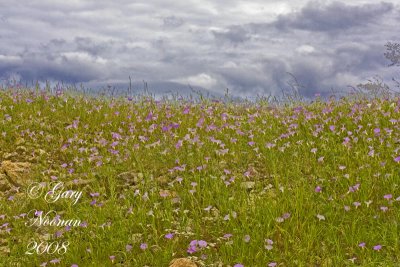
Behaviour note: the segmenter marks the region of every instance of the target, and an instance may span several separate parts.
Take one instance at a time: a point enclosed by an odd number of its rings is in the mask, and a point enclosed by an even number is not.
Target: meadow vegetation
[[[93,97],[81,94],[71,94],[60,89],[53,92],[39,88],[31,90],[15,88],[2,88],[0,95],[0,161],[29,163],[29,170],[20,183],[7,185],[13,177],[3,169],[3,186],[0,201],[0,266],[167,266],[173,258],[188,258],[200,266],[400,266],[400,97],[345,97],[275,106],[265,101],[245,102],[214,100],[158,100],[148,97]],[[51,202],[42,197],[33,198],[28,191],[34,181],[44,187],[62,181],[68,189],[84,192],[75,204],[66,198]],[[54,209],[60,219],[80,219],[80,226],[27,225],[28,217],[35,218]],[[26,254],[33,241],[64,242],[65,249],[43,252],[43,247],[31,254]]]

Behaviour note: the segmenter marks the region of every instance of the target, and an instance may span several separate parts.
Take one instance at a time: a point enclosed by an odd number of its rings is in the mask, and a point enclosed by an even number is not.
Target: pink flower
[[[273,246],[272,246],[274,242],[270,239],[265,239],[265,243],[266,241],[267,245],[265,245],[265,248],[268,250],[272,250],[273,248]]]
[[[198,246],[201,248],[207,247],[207,242],[203,240],[199,240],[198,242]]]
[[[381,250],[382,246],[383,245],[376,245],[372,248],[377,251]]]
[[[165,235],[165,238],[170,239],[172,239],[174,235],[173,233],[169,233]]]
[[[196,252],[197,251],[196,246],[190,246],[187,251],[189,254],[192,254]]]
[[[226,234],[222,237],[225,239],[230,239],[228,238],[232,237],[232,234]]]
[[[388,200],[392,198],[392,194],[388,194],[383,197]]]
[[[35,216],[39,216],[38,217],[42,215],[43,211],[36,210],[35,212]]]
[[[175,146],[176,148],[177,149],[181,148],[183,144],[183,141],[182,140],[178,140],[178,141]]]
[[[58,258],[51,260],[50,263],[55,264],[56,263],[60,263],[60,259],[56,259]]]

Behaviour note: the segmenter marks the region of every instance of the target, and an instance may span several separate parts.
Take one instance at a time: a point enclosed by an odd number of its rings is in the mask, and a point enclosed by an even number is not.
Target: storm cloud
[[[300,92],[307,97],[316,93],[327,94],[334,88],[344,90],[349,86],[364,82],[376,74],[387,80],[399,75],[398,67],[388,67],[389,63],[383,55],[387,41],[399,42],[397,28],[400,21],[400,8],[396,1],[377,2],[372,0],[336,1],[277,1],[203,1],[156,0],[143,2],[120,1],[69,1],[64,3],[51,1],[22,1],[11,4],[0,2],[0,76],[3,81],[16,77],[22,81],[60,81],[100,88],[107,85],[127,87],[130,77],[138,88],[145,80],[155,93],[167,92],[190,93],[192,88],[202,88],[214,95],[222,95],[228,87],[233,95],[244,97],[259,95],[280,94],[281,90],[290,87],[288,83],[294,76],[301,85]]]
[[[278,29],[283,30],[289,28],[300,29],[309,31],[330,32],[342,33],[342,32],[355,27],[364,27],[371,23],[375,23],[377,22],[394,9],[394,4],[382,2],[377,4],[368,4],[357,6],[351,6],[341,2],[334,2],[328,5],[324,5],[318,2],[309,2],[300,12],[279,16],[274,24]]]

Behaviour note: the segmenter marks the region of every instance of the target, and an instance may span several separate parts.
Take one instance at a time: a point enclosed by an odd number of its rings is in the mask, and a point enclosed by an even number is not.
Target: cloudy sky
[[[399,67],[388,67],[389,62],[383,55],[387,41],[399,42],[400,4],[398,0],[388,0],[381,2],[374,0],[323,1],[255,0],[154,0],[140,1],[70,0],[66,1],[46,0],[0,0],[0,76],[2,80],[13,79],[24,81],[58,81],[80,84],[95,88],[107,85],[128,87],[130,75],[135,89],[140,90],[145,80],[150,90],[159,91],[176,89],[190,91],[189,85],[195,88],[201,87],[215,94],[224,94],[227,87],[232,95],[251,97],[258,95],[279,94],[293,82],[292,73],[302,87],[299,92],[309,97],[317,93],[325,94],[335,90],[349,90],[347,85],[356,85],[378,74],[386,81],[400,75]]]

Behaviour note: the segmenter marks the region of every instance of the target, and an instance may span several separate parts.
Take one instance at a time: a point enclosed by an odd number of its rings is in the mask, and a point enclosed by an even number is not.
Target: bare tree
[[[387,52],[383,54],[386,58],[392,62],[389,66],[400,66],[400,43],[395,43],[389,42],[385,45]],[[396,83],[396,87],[400,88],[400,81],[394,78],[391,79]]]
[[[379,76],[376,76],[372,79],[368,80],[368,82],[363,84],[358,84],[356,87],[350,86],[356,94],[356,95],[378,97],[388,97],[393,94],[395,95],[399,95],[399,92],[391,89]],[[400,66],[400,44],[396,43],[389,42],[385,45],[386,51],[383,55],[392,62],[388,65],[389,67],[394,66]],[[400,88],[400,82],[393,78],[392,79],[397,85],[395,86]]]
[[[393,65],[400,66],[400,44],[398,43],[393,43],[389,42],[385,45],[387,52],[383,55],[393,63],[388,66],[395,66]]]

